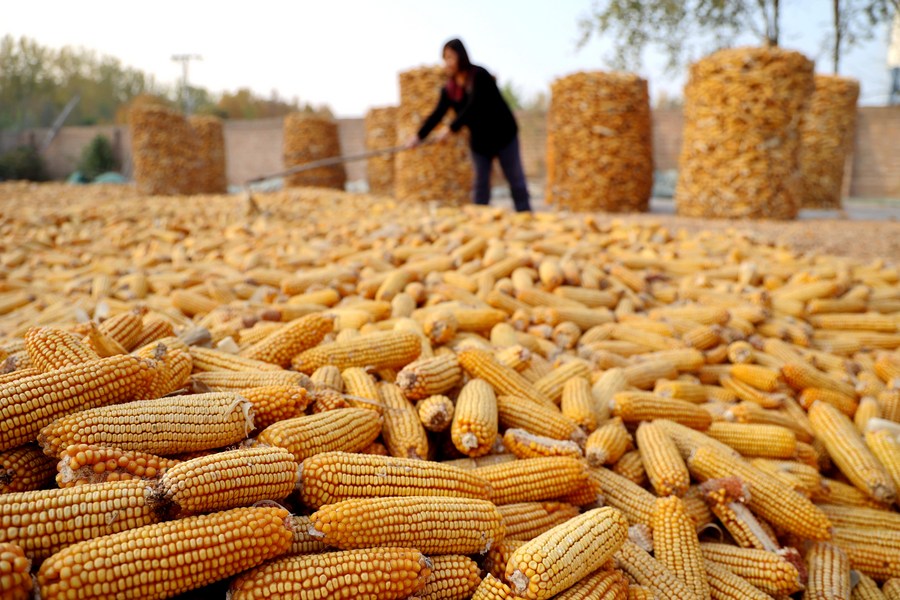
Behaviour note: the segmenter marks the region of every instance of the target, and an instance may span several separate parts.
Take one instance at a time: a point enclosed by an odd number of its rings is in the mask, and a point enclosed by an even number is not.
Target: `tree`
[[[501,95],[509,106],[511,110],[520,110],[523,106],[520,90],[511,82],[505,82],[500,88]]]
[[[838,74],[841,55],[850,48],[862,41],[871,39],[876,30],[875,26],[881,23],[889,21],[894,13],[900,12],[900,0],[833,0],[832,7],[833,29],[831,43],[831,55],[834,73]]]
[[[749,33],[766,45],[778,45],[781,38],[781,1],[776,0],[593,0],[591,14],[578,22],[581,33],[580,48],[595,35],[613,37],[616,49],[610,61],[615,68],[636,69],[641,65],[643,52],[650,46],[660,48],[667,57],[669,69],[680,67],[704,54],[729,46]],[[836,72],[841,54],[854,45],[874,35],[874,26],[890,19],[893,12],[900,9],[900,0],[832,0],[834,27],[831,41],[834,66]]]

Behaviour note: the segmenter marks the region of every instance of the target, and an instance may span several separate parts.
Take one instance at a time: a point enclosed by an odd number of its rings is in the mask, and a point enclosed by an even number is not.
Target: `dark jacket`
[[[517,134],[518,129],[514,116],[502,96],[493,76],[483,68],[473,64],[472,71],[459,99],[454,100],[448,90],[448,85],[442,88],[438,104],[419,130],[418,137],[423,140],[439,124],[449,108],[453,108],[456,115],[450,126],[452,132],[458,132],[464,125],[470,129],[470,144],[473,152],[484,155],[493,156],[512,141]]]

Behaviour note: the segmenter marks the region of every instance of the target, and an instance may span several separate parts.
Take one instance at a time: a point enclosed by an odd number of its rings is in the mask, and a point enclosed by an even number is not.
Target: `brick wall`
[[[859,110],[854,153],[847,167],[848,180],[846,186],[851,196],[877,198],[900,198],[900,106],[890,107],[863,107]],[[281,156],[283,140],[281,118],[249,121],[226,121],[224,129],[229,184],[241,184],[250,178],[276,173],[284,169]],[[114,145],[126,176],[130,175],[130,141],[127,127],[116,126],[64,127],[45,153],[48,170],[52,178],[63,179],[73,171],[83,148],[98,133],[108,136]],[[546,116],[541,112],[521,112],[516,115],[520,126],[520,141],[524,169],[529,180],[542,181],[545,175]],[[661,109],[653,112],[653,148],[655,169],[676,169],[680,150],[683,117],[679,109]],[[339,134],[343,155],[357,154],[365,151],[364,119],[339,119]],[[39,144],[47,133],[46,128],[17,133],[0,132],[0,153],[21,144]],[[366,162],[361,160],[346,163],[348,181],[364,180],[366,175]]]

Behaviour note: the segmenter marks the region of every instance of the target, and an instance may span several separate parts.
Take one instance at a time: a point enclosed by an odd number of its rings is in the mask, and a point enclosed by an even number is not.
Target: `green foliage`
[[[56,49],[45,47],[26,37],[16,38],[8,34],[0,38],[0,130],[20,130],[38,127],[49,127],[70,99],[79,94],[80,100],[65,122],[70,125],[110,124],[124,121],[123,107],[127,107],[134,98],[154,96],[181,108],[184,100],[180,87],[168,88],[157,84],[153,77],[139,70],[123,65],[119,59],[87,49],[67,47]],[[270,98],[261,97],[248,90],[240,90],[234,94],[215,94],[203,88],[190,86],[186,91],[193,112],[233,118],[261,118],[282,116],[294,110],[330,114],[328,107],[314,107],[308,104],[302,106],[296,98],[289,102],[282,100],[273,92]]]
[[[748,41],[748,36],[754,36],[761,44],[778,45],[781,37],[780,21],[783,0],[592,0],[590,14],[578,22],[581,35],[579,46],[583,47],[593,36],[612,38],[615,50],[609,60],[613,68],[635,70],[640,68],[644,51],[650,47],[658,48],[667,57],[669,69],[676,69],[712,51]],[[871,38],[876,30],[875,25],[888,21],[895,10],[900,10],[900,0],[832,0],[831,7],[834,18],[834,32],[824,36],[833,46],[835,66],[839,60],[839,55],[860,41]],[[819,1],[823,9],[829,3]]]
[[[42,181],[46,180],[46,176],[43,159],[35,148],[28,146],[22,146],[0,155],[0,180],[19,180]]]
[[[91,181],[101,174],[118,169],[118,162],[115,156],[112,145],[107,137],[102,135],[97,135],[83,150],[77,168],[87,180]]]
[[[523,106],[520,91],[514,86],[512,82],[505,82],[500,88],[501,95],[509,106],[511,110],[520,110]]]

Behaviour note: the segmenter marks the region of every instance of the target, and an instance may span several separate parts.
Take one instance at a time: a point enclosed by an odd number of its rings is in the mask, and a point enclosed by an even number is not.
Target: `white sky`
[[[577,71],[607,69],[608,46],[595,38],[581,50],[576,49],[579,18],[587,14],[593,0],[455,0],[446,3],[429,0],[296,0],[290,3],[261,0],[251,3],[157,0],[150,2],[114,2],[107,0],[47,0],[5,2],[0,34],[25,35],[48,47],[81,46],[120,58],[123,63],[154,75],[159,83],[174,84],[181,75],[181,66],[171,61],[171,55],[182,53],[202,54],[202,60],[190,64],[190,83],[217,93],[247,87],[266,97],[275,89],[282,98],[327,105],[340,117],[363,116],[370,107],[398,103],[397,73],[424,64],[438,64],[442,44],[451,37],[463,38],[473,61],[494,73],[501,83],[512,82],[526,100],[548,89],[554,78]],[[802,51],[817,62],[817,71],[830,72],[829,54],[824,39],[830,28],[831,0],[793,0],[783,3],[782,46]],[[887,33],[886,25],[873,39],[844,58],[841,73],[861,79],[862,104],[884,103],[888,84],[885,64]],[[680,95],[683,76],[662,71],[660,58],[651,55],[641,74],[649,80],[651,94]]]

